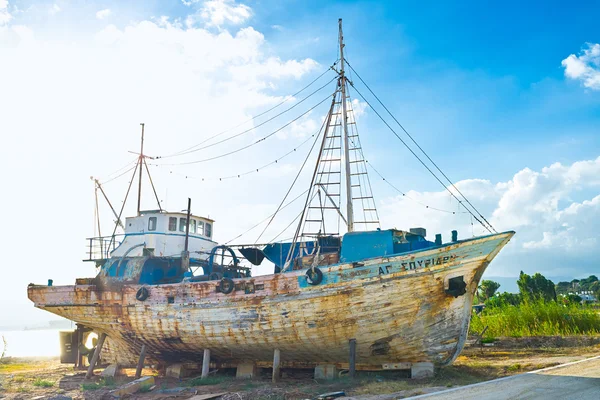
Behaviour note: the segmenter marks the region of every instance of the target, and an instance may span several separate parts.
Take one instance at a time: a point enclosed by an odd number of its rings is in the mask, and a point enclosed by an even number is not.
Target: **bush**
[[[578,335],[591,335],[600,334],[600,313],[592,308],[574,304],[562,305],[553,301],[546,302],[539,300],[531,302],[526,302],[516,305],[504,303],[498,306],[485,308],[480,314],[473,314],[471,322],[471,332],[480,332],[487,326],[486,337],[508,336],[512,337],[535,336]]]

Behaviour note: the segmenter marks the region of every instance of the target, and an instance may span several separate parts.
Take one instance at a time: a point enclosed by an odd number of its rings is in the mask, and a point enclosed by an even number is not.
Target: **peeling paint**
[[[217,293],[215,282],[191,282],[146,286],[150,294],[146,301],[137,301],[135,295],[141,285],[125,284],[118,286],[95,285],[93,281],[79,280],[82,284],[71,286],[30,286],[27,293],[36,306],[107,334],[108,339],[102,356],[104,360],[125,365],[135,365],[141,344],[146,344],[148,363],[185,362],[200,362],[205,348],[211,349],[211,359],[222,365],[236,364],[244,361],[271,362],[275,347],[281,350],[282,366],[310,366],[318,363],[347,364],[349,348],[348,340],[352,338],[357,342],[356,360],[359,369],[382,369],[384,364],[430,361],[440,366],[452,362],[462,349],[467,334],[473,297],[484,270],[497,253],[512,237],[512,231],[460,242],[452,245],[409,253],[363,260],[361,266],[345,263],[321,267],[324,277],[321,285],[307,285],[303,271],[233,280],[240,288],[252,282],[255,291],[236,290],[229,294]],[[455,298],[446,294],[444,286],[449,276],[463,276],[467,286],[467,294]],[[417,262],[421,260],[436,260],[441,256],[443,262]],[[402,267],[415,262],[415,269]]]

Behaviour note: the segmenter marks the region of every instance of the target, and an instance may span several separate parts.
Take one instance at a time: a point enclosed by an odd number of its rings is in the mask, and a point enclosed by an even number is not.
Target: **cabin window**
[[[179,221],[179,231],[181,232],[185,232],[186,230],[186,224],[187,218],[180,218]]]
[[[205,233],[207,237],[211,237],[212,233],[212,225],[210,223],[206,223],[205,226],[206,226],[205,231]]]
[[[157,222],[157,217],[150,217],[148,221],[148,230],[150,231],[154,231],[156,230]]]
[[[177,229],[177,218],[175,217],[170,217],[169,220],[168,230],[171,231],[176,231]]]
[[[198,221],[197,226],[197,233],[201,235],[204,235],[204,222],[202,221]]]
[[[196,231],[196,220],[192,219],[190,221],[190,233],[194,233],[195,235]]]

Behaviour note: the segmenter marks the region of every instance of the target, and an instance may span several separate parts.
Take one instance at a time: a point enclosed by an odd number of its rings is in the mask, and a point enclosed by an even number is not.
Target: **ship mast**
[[[351,233],[354,229],[354,217],[352,195],[351,173],[350,162],[350,154],[348,132],[346,94],[346,80],[344,66],[345,65],[343,52],[344,48],[342,25],[342,20],[340,17],[339,22],[339,36],[340,58],[339,86],[341,89],[342,111],[342,120],[344,141],[344,154],[345,172],[347,213],[346,217],[347,223],[347,231]]]
[[[141,146],[139,158],[139,177],[138,188],[137,211],[137,215],[140,216],[141,214],[140,206],[141,202],[142,178],[142,163],[145,162],[144,157],[143,151],[144,141],[144,128],[145,124],[144,123],[140,123],[142,129],[141,132]],[[160,204],[159,202],[159,206],[160,208]]]

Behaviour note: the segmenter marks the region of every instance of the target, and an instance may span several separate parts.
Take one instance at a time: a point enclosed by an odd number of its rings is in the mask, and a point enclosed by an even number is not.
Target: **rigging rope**
[[[204,159],[186,162],[157,164],[163,166],[186,165],[195,164],[210,161],[224,157],[247,149],[271,137],[302,117],[306,115],[326,101],[330,97],[329,95],[302,114],[295,118],[276,130],[252,143],[248,145],[226,153],[217,156],[211,157]]]
[[[224,243],[226,245],[235,240],[239,238],[257,227],[263,223],[267,221],[277,213],[273,213],[261,221],[244,232]],[[282,206],[280,210],[285,209],[285,208],[293,203],[305,194],[310,189],[306,189],[305,191],[301,193],[295,198],[283,206]]]
[[[131,171],[135,168],[136,168],[138,164],[136,160],[136,163],[130,168],[126,170],[120,174],[108,180],[101,183],[103,185],[104,185],[113,181],[117,179]]]
[[[493,233],[488,226],[483,223],[480,219],[475,216],[471,210],[465,206],[461,200],[455,195],[427,165],[403,139],[397,133],[368,101],[362,94],[354,85],[351,81],[349,81],[351,85],[356,91],[363,100],[375,113],[381,120],[390,130],[401,142],[413,155],[430,173],[470,214],[485,228],[488,232]]]
[[[308,160],[318,140],[327,120],[325,118],[309,151],[290,187],[278,207],[271,219],[267,225],[256,239],[255,243],[257,243],[270,225],[277,214],[281,208],[287,197],[293,188],[296,183]],[[337,88],[333,95],[334,100],[337,93]]]
[[[227,176],[212,178],[197,178],[192,176],[180,174],[180,175],[185,177],[185,179],[201,179],[201,181],[207,181],[216,180],[220,181],[230,179],[239,178],[249,174],[258,172],[263,169],[269,166],[277,163],[291,154],[295,152],[317,134],[315,133],[310,135],[307,139],[283,155],[271,162],[263,165],[257,168],[254,168],[245,172],[231,175]],[[161,166],[161,164],[148,164],[154,166]],[[168,172],[173,173],[173,170]]]
[[[298,91],[291,95],[285,97],[285,99],[276,105],[263,112],[260,113],[250,118],[231,128],[227,129],[208,138],[197,144],[180,151],[164,156],[157,158],[166,158],[173,157],[189,153],[195,151],[194,149],[211,140],[235,129],[268,113],[294,98],[299,94],[310,87],[332,69],[333,71],[335,66],[339,60],[337,60],[321,74],[307,85]],[[311,96],[314,92],[304,99],[302,101]]]
[[[394,116],[356,71],[348,61],[344,57],[344,59],[350,68],[364,85],[367,89],[398,125],[417,147],[427,158],[432,164],[460,195],[485,222],[487,226],[476,217],[474,218],[490,232],[490,228],[497,234],[496,230],[468,199],[455,185],[423,149],[415,140],[413,137]],[[368,105],[372,110],[373,108],[359,92],[350,80],[350,83]],[[422,162],[411,149],[409,149],[418,159]],[[408,148],[407,144],[399,138],[407,148]],[[392,130],[397,137],[398,135]],[[380,118],[379,114],[374,110]],[[463,205],[466,209],[468,208]]]
[[[417,200],[412,198],[402,191],[400,190],[384,177],[378,170],[373,167],[373,165],[366,160],[366,164],[384,181],[391,187],[403,196],[428,209],[430,209],[451,214],[467,214],[467,211],[451,211],[445,210],[430,206]]]
[[[217,142],[185,152],[178,154],[178,156],[188,154],[206,149],[220,144],[228,141],[252,131],[257,129],[262,126],[275,119],[293,109],[329,85],[335,79],[335,77],[319,88],[301,100],[290,107],[270,118],[253,127],[236,134],[227,138],[221,140]],[[158,156],[156,159],[167,158]]]

